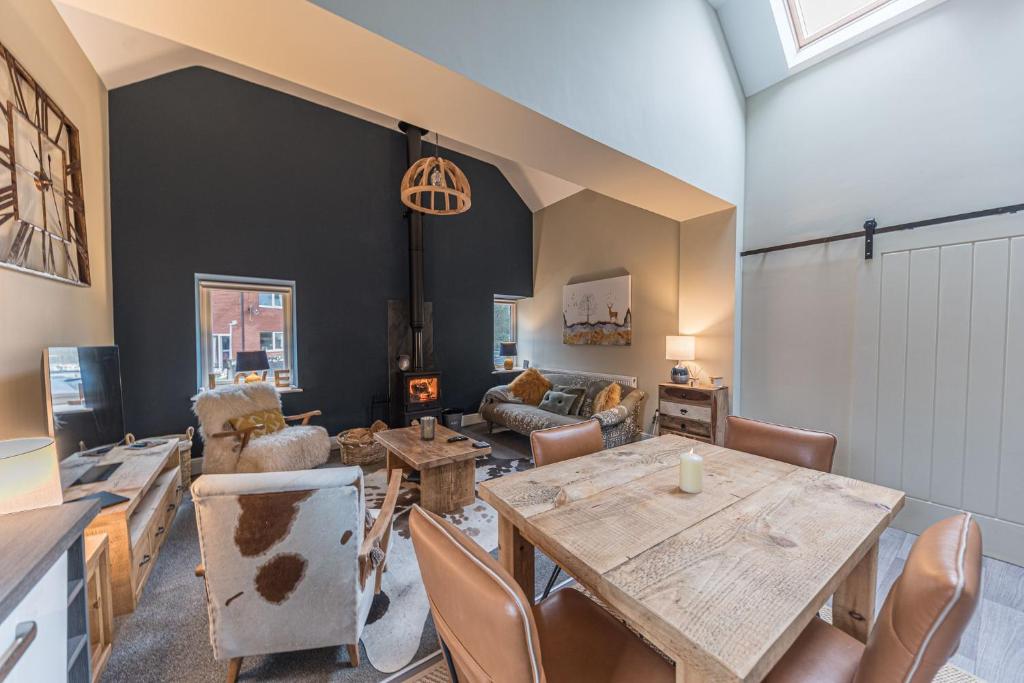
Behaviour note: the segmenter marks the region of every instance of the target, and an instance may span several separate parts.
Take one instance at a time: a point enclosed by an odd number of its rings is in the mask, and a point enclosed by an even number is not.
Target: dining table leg
[[[832,603],[833,625],[862,642],[866,643],[874,622],[877,569],[879,548],[877,541],[867,552],[834,594]]]
[[[534,546],[522,536],[519,530],[510,519],[503,515],[499,517],[498,528],[499,563],[514,577],[531,603],[535,600]]]

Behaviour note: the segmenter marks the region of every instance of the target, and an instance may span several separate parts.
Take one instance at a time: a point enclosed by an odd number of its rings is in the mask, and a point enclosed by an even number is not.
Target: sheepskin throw
[[[617,407],[621,401],[621,388],[618,383],[612,382],[597,394],[594,400],[593,413],[597,413]]]
[[[529,368],[513,380],[508,386],[508,391],[513,395],[521,399],[526,404],[538,407],[546,392],[552,388],[552,383],[535,368]]]
[[[312,469],[327,462],[330,452],[330,440],[326,430],[318,426],[293,426],[250,440],[243,451],[238,439],[230,437],[211,438],[211,434],[233,430],[230,420],[262,411],[281,411],[280,396],[270,383],[258,383],[228,385],[201,392],[193,398],[193,410],[200,422],[200,433],[204,442],[204,473],[262,472]]]

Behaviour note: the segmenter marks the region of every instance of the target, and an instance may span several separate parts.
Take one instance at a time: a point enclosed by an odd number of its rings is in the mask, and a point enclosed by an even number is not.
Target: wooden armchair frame
[[[229,430],[215,433],[210,435],[210,438],[236,438],[240,444],[239,453],[243,451],[248,444],[254,431],[265,428],[263,424],[258,424],[239,430]],[[318,410],[307,411],[307,412],[291,416],[284,416],[284,421],[301,421],[301,425],[305,426],[309,424],[311,417],[322,416],[322,411]]]
[[[379,513],[371,528],[364,538],[359,550],[358,558],[360,586],[365,586],[367,575],[372,565],[370,557],[376,541],[385,554],[384,558],[375,569],[375,577],[374,594],[380,594],[383,573],[387,568],[387,554],[396,506],[402,483],[402,470],[393,470],[390,475],[387,491]],[[227,683],[236,683],[240,670],[243,657],[231,658],[228,665]],[[356,669],[360,665],[359,642],[352,644],[346,644],[351,666]],[[194,570],[195,576],[205,579],[206,574],[204,563],[199,563]],[[295,418],[310,417],[321,412],[313,411]]]

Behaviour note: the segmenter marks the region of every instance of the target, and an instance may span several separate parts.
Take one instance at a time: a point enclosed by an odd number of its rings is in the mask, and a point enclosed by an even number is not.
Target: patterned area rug
[[[361,638],[369,664],[382,673],[393,673],[409,665],[417,653],[429,613],[429,607],[409,533],[408,513],[413,503],[419,501],[418,489],[405,486],[400,496],[392,534],[392,546],[389,552],[388,569],[384,574],[381,593],[375,600]],[[445,517],[489,552],[497,549],[497,515],[489,505],[477,498],[475,503]],[[493,456],[477,461],[476,481],[481,482],[515,471],[529,469],[532,465],[528,459],[510,460]],[[386,489],[386,473],[383,468],[366,473],[365,482],[368,508],[380,508]]]

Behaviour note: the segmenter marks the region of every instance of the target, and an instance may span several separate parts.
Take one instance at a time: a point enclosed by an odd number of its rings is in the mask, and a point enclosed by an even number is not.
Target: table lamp
[[[687,384],[690,380],[690,374],[685,362],[695,360],[695,336],[666,336],[666,359],[677,361],[677,365],[671,369],[671,382],[678,384]]]
[[[261,381],[265,376],[258,373],[269,369],[269,362],[267,353],[264,349],[257,351],[241,351],[237,352],[236,363],[236,372],[246,372],[250,373],[245,378],[245,382],[249,383]]]
[[[57,452],[54,440],[48,437],[24,438],[0,441],[0,515],[62,504],[63,499]]]
[[[504,369],[509,370],[513,369],[513,357],[517,355],[517,342],[500,342],[500,351],[499,355],[505,357],[504,364]]]

